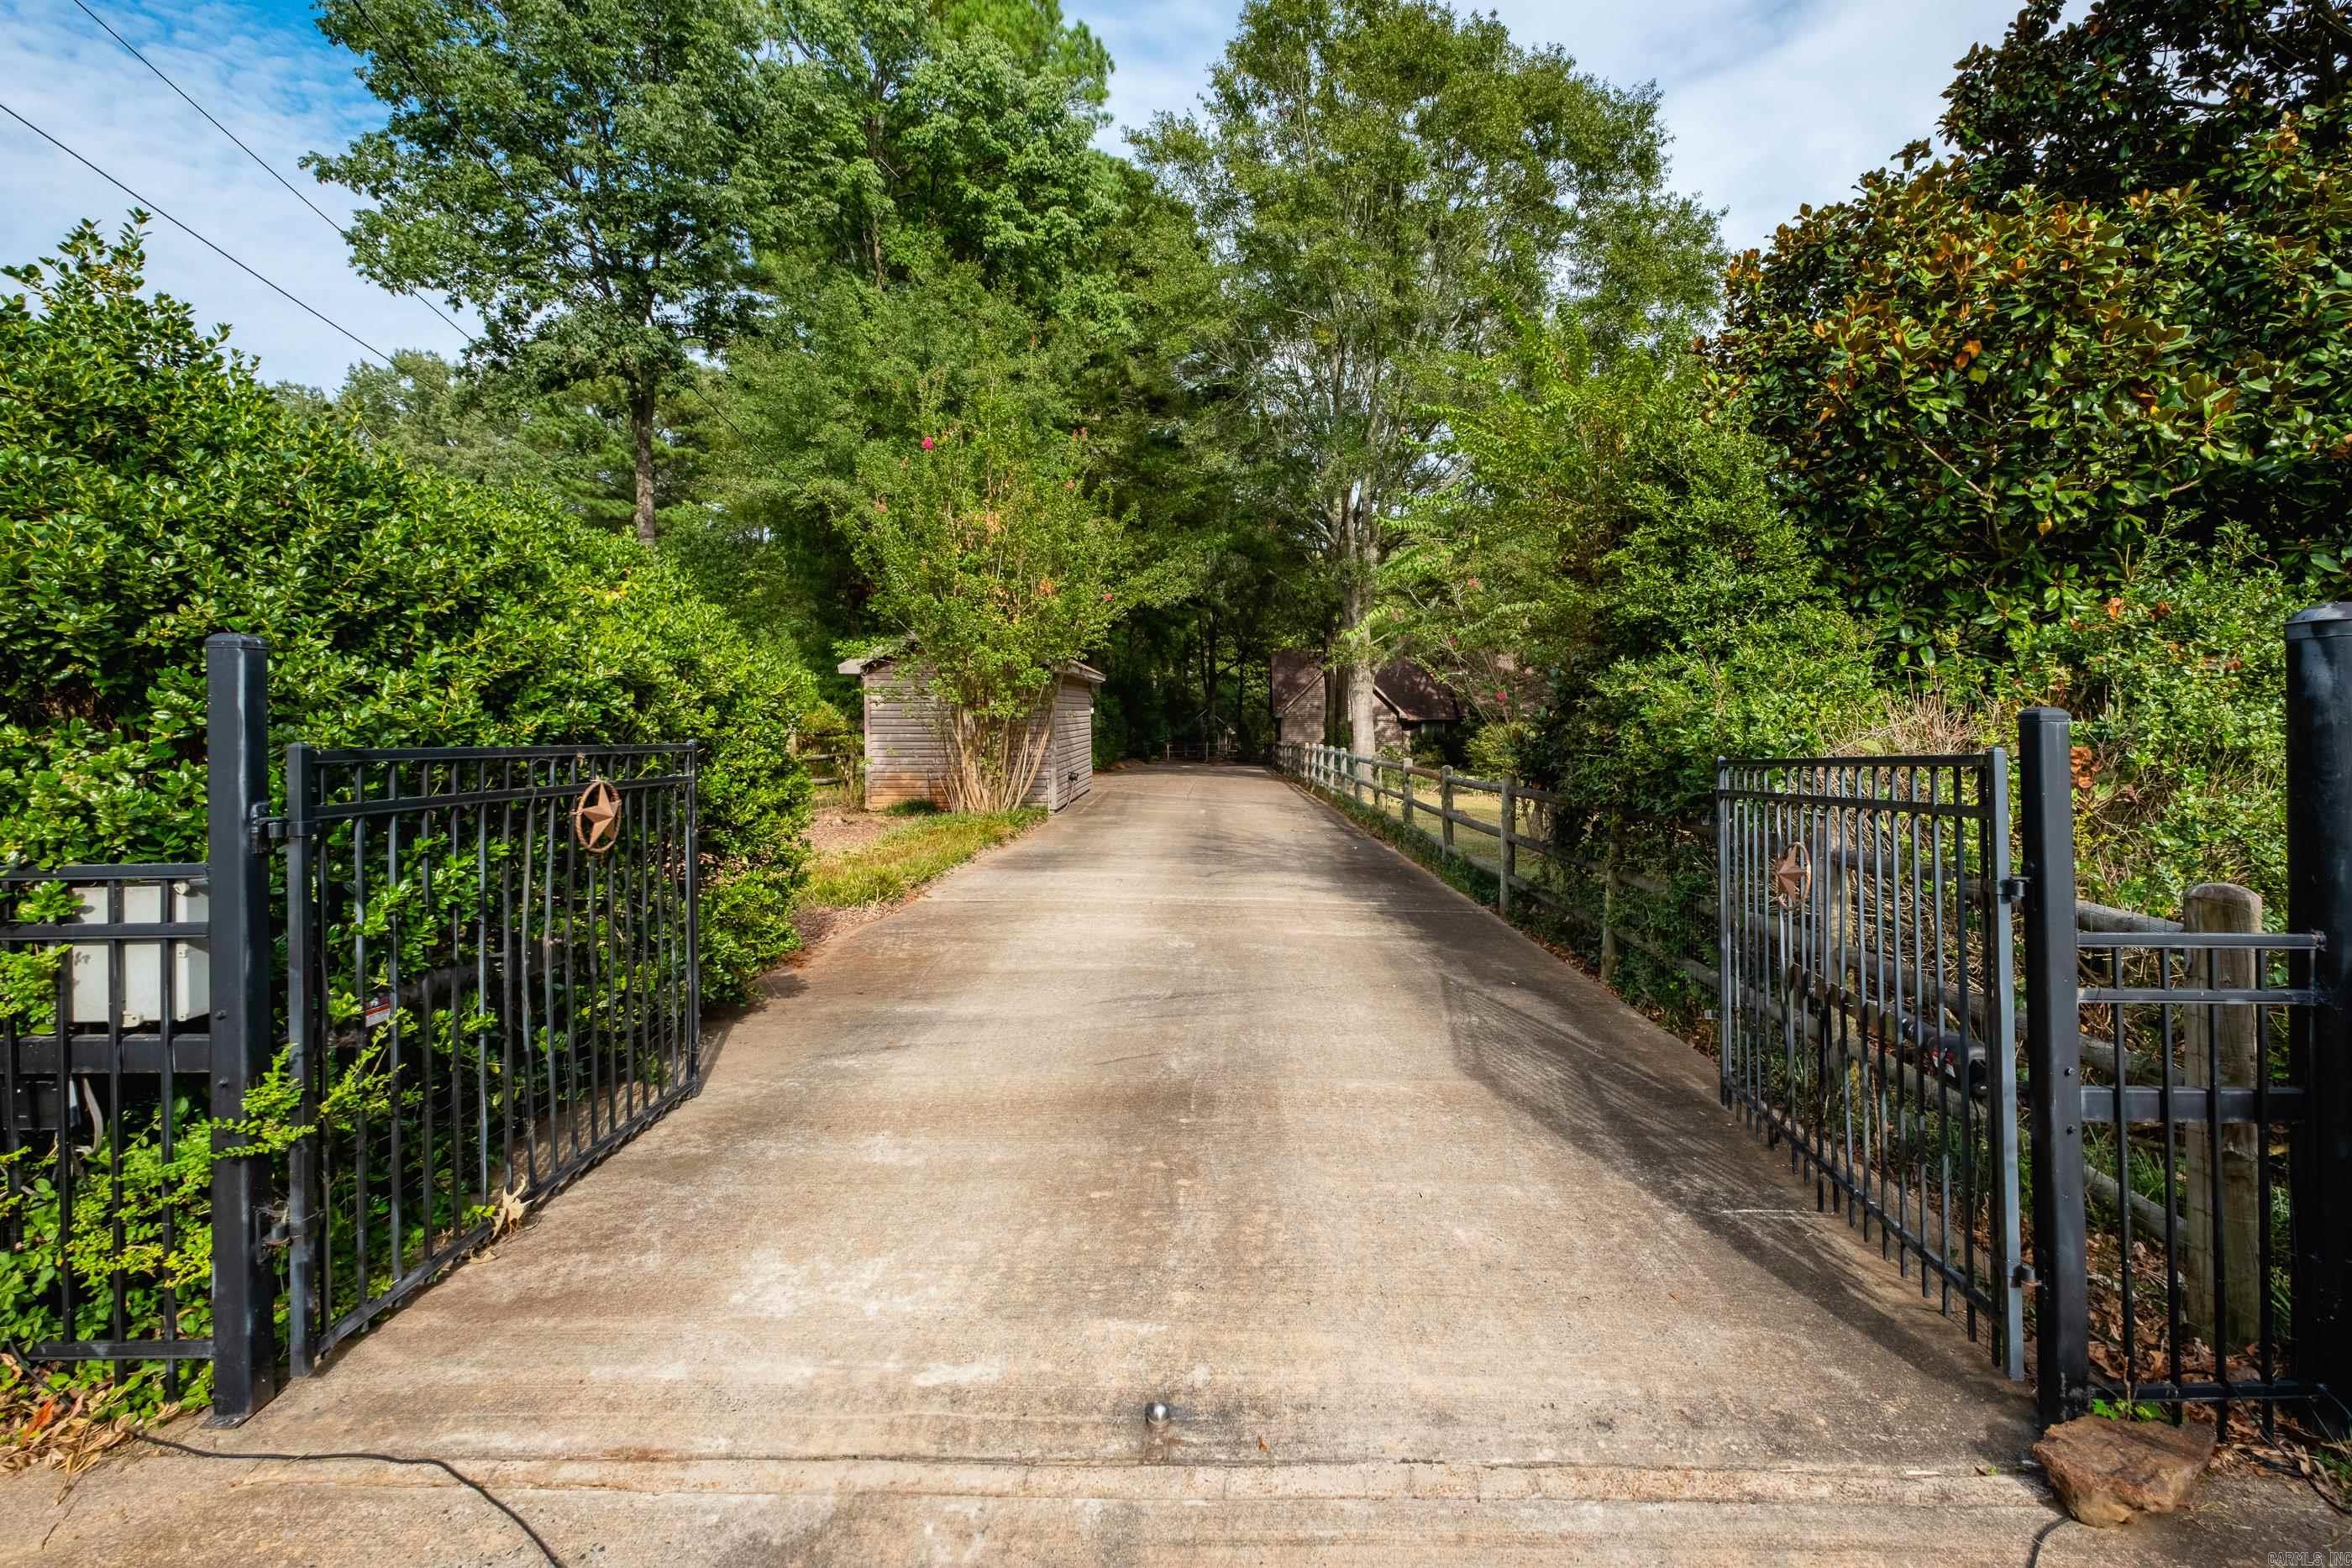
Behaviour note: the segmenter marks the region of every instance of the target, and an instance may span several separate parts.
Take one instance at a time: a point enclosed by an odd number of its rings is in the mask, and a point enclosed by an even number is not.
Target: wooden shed
[[[937,700],[922,690],[915,670],[902,655],[894,653],[842,662],[838,672],[860,678],[863,696],[866,805],[874,810],[917,799],[946,805],[945,755]],[[1091,789],[1094,694],[1107,677],[1083,662],[1062,667],[1048,699],[1042,701],[1034,724],[1050,726],[1045,755],[1023,803],[1058,811]]]

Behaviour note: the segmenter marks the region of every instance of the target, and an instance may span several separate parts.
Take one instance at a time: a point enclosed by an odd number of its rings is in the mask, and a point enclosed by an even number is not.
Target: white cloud
[[[464,340],[417,300],[387,294],[352,273],[342,239],[66,0],[0,0],[0,99],[248,265],[383,350],[418,346],[454,354]],[[381,117],[351,74],[352,62],[303,24],[289,26],[236,5],[198,0],[148,0],[137,13],[117,0],[91,0],[94,10],[338,222],[359,204],[347,191],[318,184],[295,163],[308,151],[335,151]],[[361,350],[158,217],[148,237],[150,286],[190,303],[200,324],[234,323],[233,345],[258,357],[264,377],[334,387]],[[92,217],[110,235],[124,221],[131,199],[8,118],[0,115],[0,255],[16,263],[49,254],[77,220]]]
[[[1674,183],[1726,210],[1725,238],[1737,246],[1760,244],[1801,204],[1837,200],[1860,173],[1933,129],[1954,64],[1972,43],[1998,41],[2021,0],[1487,0],[1518,41],[1561,46],[1584,69],[1623,86],[1655,81],[1674,140]],[[1143,125],[1155,111],[1188,110],[1236,23],[1240,4],[1192,0],[1134,10],[1110,0],[1079,0],[1064,7],[1101,34],[1116,60],[1109,107],[1120,128]]]

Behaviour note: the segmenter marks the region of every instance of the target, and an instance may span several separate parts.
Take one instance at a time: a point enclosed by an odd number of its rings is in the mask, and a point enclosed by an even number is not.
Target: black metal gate
[[[2083,930],[2076,901],[2069,716],[2056,709],[2031,709],[2020,718],[2036,1266],[2038,1396],[2044,1420],[2067,1420],[2100,1400],[2126,1414],[2145,1406],[2211,1405],[2225,1427],[2233,1403],[2255,1406],[2263,1431],[2273,1436],[2279,1402],[2314,1397],[2324,1385],[2296,1370],[2297,1332],[2308,1351],[2341,1338],[2345,1302],[2326,1296],[2327,1248],[2316,1218],[2334,1207],[2317,1184],[2322,1141],[2313,1092],[2315,1025],[2334,1012],[2313,971],[2327,945],[2317,934],[2263,931],[2259,906],[2242,889],[2191,890],[2190,906],[2222,904],[2199,929],[2117,932]]]
[[[7,1345],[33,1361],[162,1362],[173,1397],[191,1362],[212,1362],[215,1420],[238,1421],[268,1401],[278,1383],[278,1306],[286,1307],[286,1356],[297,1375],[696,1090],[699,1068],[696,749],[692,745],[287,751],[283,811],[271,802],[265,652],[256,638],[221,635],[208,641],[207,859],[185,864],[73,866],[0,874],[0,1243],[55,1258],[37,1301],[16,1301],[16,1319],[55,1322],[62,1332]],[[126,1186],[126,1167],[172,1164],[207,1117],[211,1138],[209,1238]],[[255,1142],[250,1097],[290,1082],[287,1140]],[[99,1281],[73,1262],[76,1249],[118,1260]],[[208,1303],[211,1333],[184,1332],[184,1321]]]
[[[1718,771],[1720,1091],[1723,1102],[1788,1153],[1791,1170],[1815,1182],[1817,1205],[1845,1217],[1946,1312],[1964,1316],[1970,1337],[1988,1330],[1995,1362],[2014,1377],[2023,1374],[2011,930],[2008,912],[2007,761],[1997,749],[1982,755],[1725,761]]]
[[[2332,1425],[2352,1417],[2352,606],[2328,606],[2288,624],[2288,930],[2276,930],[2248,890],[2216,884],[2188,890],[2180,921],[2083,904],[2076,893],[2071,720],[2054,708],[2020,717],[2020,875],[2010,874],[2009,758],[1998,747],[1981,755],[1725,761],[1717,772],[1721,1095],[1815,1183],[1818,1204],[1843,1214],[1945,1309],[1988,1322],[1997,1365],[2020,1377],[2031,1345],[2042,1417],[2054,1424],[2102,1405],[2121,1415],[2250,1406],[2268,1435],[2282,1404],[2302,1400]],[[2031,1177],[2032,1215],[2019,1213],[2021,1162]]]
[[[288,998],[291,1061],[315,1134],[294,1147],[288,1208],[291,1368],[300,1376],[323,1354],[692,1092],[698,1075],[694,748],[688,746],[319,751],[291,747],[287,768]]]

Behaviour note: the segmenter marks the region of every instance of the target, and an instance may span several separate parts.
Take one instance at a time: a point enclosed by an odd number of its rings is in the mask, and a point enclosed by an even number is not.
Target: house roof
[[[1462,712],[1454,695],[1425,669],[1412,661],[1400,659],[1380,667],[1375,675],[1375,691],[1405,723],[1448,722],[1459,719]]]
[[[1273,688],[1273,705],[1277,715],[1286,715],[1302,698],[1311,692],[1320,693],[1323,677],[1321,663],[1312,653],[1297,650],[1279,650],[1273,653],[1270,664],[1270,678]]]
[[[1408,659],[1395,659],[1377,669],[1374,679],[1375,695],[1404,723],[1449,722],[1461,718],[1461,708],[1453,693],[1425,669]],[[1321,690],[1324,670],[1322,660],[1308,652],[1292,650],[1275,653],[1270,672],[1276,713],[1286,714],[1309,693]]]

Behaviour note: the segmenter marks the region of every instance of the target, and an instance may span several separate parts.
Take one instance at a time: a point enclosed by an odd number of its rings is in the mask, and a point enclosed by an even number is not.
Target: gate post
[[[269,1071],[272,1022],[268,862],[254,841],[256,823],[268,799],[266,644],[253,636],[220,632],[206,639],[208,779],[207,853],[210,891],[211,1101],[215,1151],[242,1140],[217,1124],[244,1117],[246,1091]],[[277,1390],[278,1372],[272,1322],[272,1283],[261,1240],[263,1211],[270,1192],[268,1160],[249,1156],[217,1159],[212,1171],[214,1404],[210,1425],[236,1426],[267,1403]]]
[[[2343,1197],[2352,1187],[2352,834],[2345,830],[2352,806],[2352,603],[2338,602],[2299,612],[2286,622],[2285,731],[2289,929],[2317,934],[2324,943],[2312,958],[2310,982],[2321,1001],[2298,1011],[2292,1068],[2310,1095],[2310,1119],[2294,1140],[2291,1184],[2294,1239],[2293,1322],[2298,1380],[2316,1384],[2341,1397],[2352,1396],[2352,1207]],[[2341,1430],[2343,1406],[2320,1400],[2320,1418]]]
[[[1454,803],[1452,775],[1449,766],[1442,765],[1440,770],[1442,831],[1442,841],[1444,848],[1450,852],[1454,846]]]
[[[2086,1410],[2089,1384],[2086,1231],[2084,1203],[2077,927],[2070,716],[2061,710],[2038,706],[2020,714],[2025,965],[2038,1313],[2037,1391],[2040,1418],[2053,1426]]]

